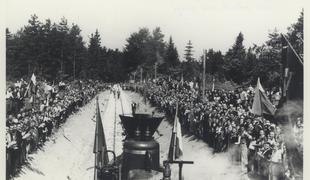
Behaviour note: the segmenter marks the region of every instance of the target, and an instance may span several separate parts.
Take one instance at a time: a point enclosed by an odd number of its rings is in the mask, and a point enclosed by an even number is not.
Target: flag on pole
[[[109,159],[108,159],[106,142],[105,137],[104,131],[103,129],[102,122],[100,114],[100,110],[98,100],[98,96],[97,98],[96,117],[96,126],[94,144],[93,153],[95,153],[95,167],[96,167],[100,168],[108,164]]]
[[[174,127],[173,125],[171,140],[168,155],[168,160],[172,160],[171,161],[182,157],[183,153],[182,138],[181,127],[178,116],[178,103],[176,107],[176,112],[174,122]]]
[[[31,77],[31,81],[32,81],[35,86],[36,84],[36,75],[35,77],[34,72]]]
[[[215,83],[214,85],[215,79],[213,78],[212,88],[212,92],[213,92],[215,88]]]
[[[181,79],[181,83],[183,86],[184,82],[183,74],[182,72]]]
[[[255,91],[254,99],[252,107],[252,113],[260,116],[264,114],[274,115],[276,110],[275,108],[270,101],[265,93],[265,92],[261,84],[260,85],[260,80],[258,77],[257,85]]]

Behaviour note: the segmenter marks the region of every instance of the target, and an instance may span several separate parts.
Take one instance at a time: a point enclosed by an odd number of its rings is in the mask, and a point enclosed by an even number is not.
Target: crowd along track
[[[54,141],[48,141],[41,150],[31,156],[28,164],[22,168],[21,174],[14,179],[31,180],[36,179],[51,180],[56,179],[85,180],[89,180],[93,179],[93,172],[94,160],[93,147],[95,128],[95,98],[75,114],[71,115],[62,127],[63,131],[59,131],[53,135]],[[224,179],[230,179],[234,180],[240,177],[238,169],[231,164],[227,155],[223,154],[214,155],[209,147],[203,142],[196,140],[191,137],[183,136],[184,160],[191,160],[196,163],[193,165],[189,165],[183,168],[183,174],[185,179],[207,180]],[[123,131],[120,119],[118,114],[127,114],[131,113],[131,103],[135,101],[138,105],[137,112],[144,113],[153,113],[159,114],[154,107],[144,103],[142,96],[132,92],[126,91],[121,91],[120,98],[118,98],[108,91],[106,91],[99,94],[99,103],[102,122],[106,138],[107,145],[107,149],[111,150],[115,149],[116,157],[122,153]],[[165,119],[158,128],[160,134],[155,134],[155,138],[160,144],[160,161],[166,160],[171,134],[171,126]],[[172,167],[172,178],[174,179],[178,177],[177,167]]]

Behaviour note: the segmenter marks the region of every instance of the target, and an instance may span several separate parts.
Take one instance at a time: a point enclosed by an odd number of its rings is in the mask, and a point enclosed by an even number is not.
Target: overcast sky
[[[306,0],[197,0],[88,0],[6,0],[6,24],[11,32],[15,32],[23,26],[26,25],[30,15],[35,13],[42,22],[49,18],[54,22],[59,22],[62,16],[68,19],[69,24],[74,23],[79,25],[82,30],[84,41],[88,42],[89,35],[98,29],[102,39],[102,45],[112,49],[116,48],[123,49],[127,39],[132,32],[136,31],[141,27],[147,27],[152,30],[158,25],[165,35],[165,41],[171,35],[178,49],[179,54],[183,59],[184,48],[189,39],[193,42],[195,58],[199,56],[204,48],[208,49],[212,48],[216,50],[220,50],[225,53],[233,44],[237,35],[241,31],[244,35],[245,40],[244,43],[247,48],[254,43],[259,45],[266,41],[269,32],[276,28],[281,32],[287,32],[287,27],[296,22],[304,5]]]

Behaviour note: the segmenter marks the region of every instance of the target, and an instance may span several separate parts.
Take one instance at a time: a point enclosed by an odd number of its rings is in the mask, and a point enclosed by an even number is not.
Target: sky
[[[166,42],[171,35],[178,49],[179,57],[183,58],[184,51],[186,43],[191,40],[194,47],[194,57],[199,57],[205,49],[213,48],[215,50],[220,50],[224,53],[232,46],[239,32],[244,33],[244,44],[246,48],[254,44],[260,45],[268,39],[268,33],[273,31],[276,27],[280,32],[287,33],[287,27],[296,22],[304,5],[306,0],[212,0],[108,0],[11,0],[6,0],[6,25],[11,32],[15,32],[25,25],[26,25],[31,14],[36,14],[41,22],[48,18],[55,22],[59,22],[62,17],[67,18],[69,24],[73,23],[78,24],[82,31],[81,33],[86,43],[91,34],[98,28],[102,41],[102,45],[113,49],[117,48],[121,50],[123,49],[130,34],[139,30],[139,28],[146,27],[151,30],[159,26],[165,36]]]

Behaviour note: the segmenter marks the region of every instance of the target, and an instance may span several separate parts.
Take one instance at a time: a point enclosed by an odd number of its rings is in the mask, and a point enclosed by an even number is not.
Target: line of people
[[[203,100],[198,90],[188,82],[179,82],[175,80],[159,79],[154,82],[148,82],[139,86],[131,86],[131,88],[139,92],[155,106],[157,106],[173,119],[175,112],[176,103],[178,103],[178,108],[180,122],[184,130],[191,134],[206,141],[214,150],[214,152],[230,152],[234,161],[240,162],[242,172],[247,175],[256,176],[272,179],[292,179],[292,174],[288,166],[286,155],[286,149],[284,141],[284,135],[280,126],[265,118],[256,116],[251,113],[251,108],[255,90],[251,87],[243,88],[239,88],[233,91],[217,90],[206,90],[206,100]],[[274,103],[278,103],[279,97],[279,92],[268,93]],[[299,123],[303,119],[299,116]]]
[[[9,86],[7,94],[7,103],[14,103],[9,105],[7,110],[6,129],[6,169],[7,179],[15,175],[21,167],[22,165],[26,163],[28,154],[32,153],[42,146],[56,129],[60,127],[62,123],[64,123],[69,115],[77,111],[82,106],[88,102],[100,91],[106,89],[106,85],[95,81],[80,81],[77,83],[60,83],[58,87],[55,87],[55,91],[49,91],[48,94],[43,95],[38,93],[33,94],[31,98],[34,100],[30,103],[25,101],[29,101],[29,99],[23,97],[20,86]]]

